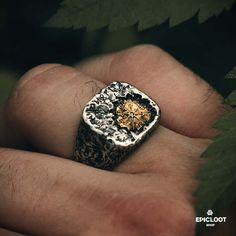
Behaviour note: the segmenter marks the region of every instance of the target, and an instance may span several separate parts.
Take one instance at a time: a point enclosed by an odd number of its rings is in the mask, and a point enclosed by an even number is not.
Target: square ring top
[[[104,88],[89,101],[85,107],[83,113],[83,121],[97,134],[105,136],[107,140],[114,141],[115,145],[124,146],[131,146],[137,144],[155,128],[158,126],[160,115],[160,108],[152,99],[133,86],[124,82],[113,82]]]

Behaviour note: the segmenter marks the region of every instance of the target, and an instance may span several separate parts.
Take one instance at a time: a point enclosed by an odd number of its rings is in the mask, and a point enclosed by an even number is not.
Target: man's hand
[[[217,131],[211,128],[216,119],[227,109],[222,103],[222,98],[206,83],[159,48],[147,44],[113,54],[90,59],[73,68],[56,64],[47,64],[36,67],[24,75],[17,85],[4,109],[2,117],[4,124],[0,139],[6,148],[0,148],[0,226],[23,233],[34,235],[129,236],[149,235],[168,236],[187,236],[194,235],[195,219],[193,193],[197,187],[196,174],[201,162],[199,157],[210,142],[208,138],[214,136]],[[128,82],[147,94],[159,104],[162,110],[161,125],[148,140],[113,172],[100,170],[69,160],[73,153],[77,130],[83,107],[94,95],[98,90],[110,82],[119,80]]]

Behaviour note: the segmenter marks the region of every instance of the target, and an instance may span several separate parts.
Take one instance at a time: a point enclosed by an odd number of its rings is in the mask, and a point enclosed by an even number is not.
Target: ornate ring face
[[[115,168],[118,164],[126,158],[129,153],[133,150],[157,127],[160,116],[160,109],[156,103],[146,95],[128,83],[120,82],[112,82],[111,84],[104,88],[88,102],[84,109],[82,119],[78,131],[78,133],[74,155],[75,160],[94,167],[111,170]]]

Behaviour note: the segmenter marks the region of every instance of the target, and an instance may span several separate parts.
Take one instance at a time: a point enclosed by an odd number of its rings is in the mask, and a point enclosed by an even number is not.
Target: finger
[[[23,148],[28,144],[22,138],[22,137],[18,132],[18,130],[11,129],[8,125],[6,121],[4,116],[4,112],[2,108],[0,108],[0,146],[4,147],[8,147]],[[35,68],[31,70],[22,77],[22,81],[24,81],[24,83],[29,79],[27,78],[32,78],[41,73],[45,72],[50,69],[61,65],[57,64],[44,64],[44,66]]]
[[[178,62],[168,54],[157,47],[148,45],[143,45],[119,52],[88,60],[77,65],[78,70],[83,72],[106,83],[113,81],[126,81],[132,84],[153,98],[161,106],[162,114],[161,123],[165,126],[179,133],[193,137],[210,137],[216,134],[216,130],[212,129],[212,124],[215,122],[216,118],[224,112],[227,107],[222,105],[222,97],[208,84]]]
[[[73,149],[77,133],[77,129],[81,118],[81,114],[84,106],[104,85],[104,84],[89,77],[81,73],[70,67],[64,66],[52,66],[50,70],[47,65],[43,65],[34,69],[33,72],[28,72],[19,82],[12,94],[5,109],[5,117],[11,130],[16,130],[15,132],[20,133],[19,137],[24,137],[19,139],[24,139],[35,147],[44,152],[65,157],[71,157],[73,153]],[[42,69],[46,66],[46,70]]]
[[[182,178],[194,178],[199,167],[200,161],[200,155],[205,149],[209,145],[210,141],[206,139],[200,139],[190,138],[177,133],[166,128],[161,126],[151,135],[153,136],[144,143],[126,162],[117,167],[117,171],[121,168],[123,172],[127,172],[132,173],[143,173],[147,172],[160,174],[168,178],[169,176],[173,179]]]
[[[196,175],[199,169],[202,164],[202,160],[199,158],[202,153],[210,143],[212,141],[205,139],[190,138],[177,133],[164,127],[160,126],[145,143],[138,148],[127,160],[119,165],[116,169],[116,171],[120,171],[126,173],[140,174],[141,173],[152,173],[157,175],[159,180],[177,187],[177,188],[186,193],[190,194],[195,191],[198,183],[196,179]]]
[[[105,172],[66,160],[42,154],[5,149],[0,149],[0,223],[1,227],[5,227],[9,229],[31,235],[79,235],[93,220],[91,213],[98,216],[94,211],[102,213],[103,212],[94,206],[99,206],[102,202],[95,204],[95,201],[99,201],[101,192],[107,189],[113,191],[115,183],[113,183],[112,179],[116,180],[115,173],[111,172]],[[106,199],[106,194],[102,196]]]
[[[0,235],[5,236],[23,236],[23,234],[21,234],[11,231],[1,228],[0,229]]]
[[[88,232],[96,232],[100,235],[138,235],[138,230],[134,229],[134,223],[145,232],[157,232],[161,234],[167,231],[164,226],[168,226],[171,236],[175,231],[180,235],[192,235],[193,229],[193,207],[187,199],[187,195],[181,191],[177,187],[157,178],[150,176],[120,174],[115,172],[104,171],[93,168],[67,160],[43,154],[7,149],[0,149],[0,172],[1,176],[0,181],[0,226],[29,235],[95,235]],[[169,218],[165,212],[171,212],[174,224],[169,225]],[[184,222],[183,226],[179,226],[179,222]]]

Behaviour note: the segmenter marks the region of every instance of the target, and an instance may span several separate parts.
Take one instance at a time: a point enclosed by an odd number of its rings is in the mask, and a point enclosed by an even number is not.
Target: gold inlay
[[[117,116],[118,116],[117,121],[120,127],[124,127],[128,129],[129,130],[133,130],[140,129],[144,124],[150,120],[150,117],[151,115],[148,109],[144,106],[139,103],[135,100],[127,99],[129,100],[126,100],[116,108],[116,112]]]

